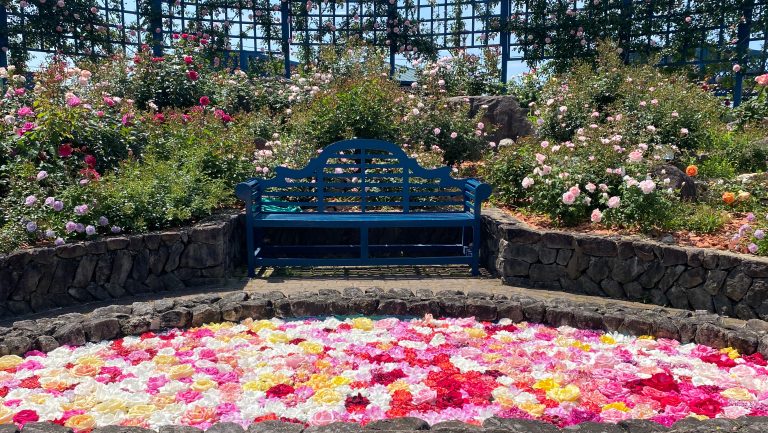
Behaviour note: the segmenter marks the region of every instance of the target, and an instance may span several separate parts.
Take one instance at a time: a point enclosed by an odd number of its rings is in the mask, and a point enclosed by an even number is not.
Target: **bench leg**
[[[472,251],[472,256],[471,273],[474,277],[479,275],[479,258],[480,236],[480,230],[479,223],[473,225]]]
[[[246,237],[247,249],[246,254],[247,252],[248,278],[255,278],[255,239],[254,241],[255,233],[252,219],[249,214],[247,217],[246,228],[247,233]]]

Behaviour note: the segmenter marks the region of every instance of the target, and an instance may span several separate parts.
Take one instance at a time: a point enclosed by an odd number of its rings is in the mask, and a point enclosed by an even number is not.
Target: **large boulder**
[[[694,179],[686,175],[682,170],[671,164],[662,164],[655,168],[654,172],[658,178],[662,180],[666,178],[671,179],[668,185],[662,187],[669,187],[680,191],[680,198],[687,200],[695,200],[697,196],[697,186]]]
[[[474,116],[482,110],[486,110],[482,120],[485,124],[494,126],[493,133],[488,135],[488,140],[498,143],[503,139],[516,139],[521,136],[531,135],[533,132],[533,127],[527,118],[527,109],[521,107],[515,97],[507,95],[499,96],[485,96],[453,97],[448,99],[449,102],[456,103],[464,103],[468,100],[470,107],[469,115]]]

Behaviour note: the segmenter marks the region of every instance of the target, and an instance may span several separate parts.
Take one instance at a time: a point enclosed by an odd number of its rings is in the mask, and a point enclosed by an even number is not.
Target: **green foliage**
[[[714,233],[722,229],[728,222],[730,218],[727,212],[723,211],[713,211],[710,205],[693,203],[681,203],[679,208],[672,214],[669,223],[669,227],[676,230],[686,230],[698,233]]]
[[[611,209],[608,198],[602,197],[602,201],[609,206],[603,213],[604,223],[610,226],[621,227],[635,227],[646,232],[655,228],[668,228],[677,206],[677,201],[665,190],[655,190],[647,194],[636,186],[632,186],[622,182],[616,190],[617,196],[621,198],[620,205]]]
[[[434,62],[428,62],[420,66],[417,70],[417,82],[421,84],[442,81],[439,88],[442,93],[451,96],[462,96],[493,95],[502,93],[503,87],[499,81],[500,71],[498,67],[499,53],[492,49],[484,49],[480,55],[466,53],[464,50],[458,50],[451,56],[443,57]]]
[[[515,145],[501,147],[498,153],[487,154],[480,172],[482,178],[493,186],[492,200],[498,204],[509,205],[525,205],[529,195],[521,186],[523,179],[534,170],[532,152],[528,146],[519,143]]]
[[[724,109],[716,98],[679,75],[663,75],[653,66],[625,66],[615,52],[615,46],[608,42],[600,46],[596,65],[584,62],[577,63],[572,70],[548,81],[544,87],[540,101],[533,113],[539,125],[538,135],[560,141],[573,140],[579,128],[592,128],[594,133],[617,134],[630,143],[643,143],[685,149],[696,149],[704,147],[713,135],[723,128]]]
[[[226,187],[223,180],[210,177],[205,172],[205,162],[201,159],[165,160],[153,156],[146,156],[141,162],[127,161],[120,166],[120,176],[108,177],[100,185],[97,197],[102,212],[115,224],[130,231],[142,231],[171,226],[208,215],[218,206],[231,200],[231,190]]]
[[[302,141],[309,143],[319,148],[336,141],[353,137],[362,138],[378,138],[392,141],[397,135],[397,117],[396,106],[391,95],[398,93],[397,85],[386,78],[371,76],[366,76],[337,84],[318,96],[303,110],[299,111],[294,115],[295,135],[302,137]]]

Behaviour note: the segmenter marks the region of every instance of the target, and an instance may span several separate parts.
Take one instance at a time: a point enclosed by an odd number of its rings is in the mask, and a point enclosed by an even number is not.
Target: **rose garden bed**
[[[297,431],[309,426],[344,421],[347,429],[419,430],[451,420],[516,432],[548,432],[579,423],[581,431],[663,431],[708,431],[715,426],[731,428],[758,428],[763,419],[743,416],[764,414],[762,378],[767,368],[761,353],[768,353],[767,325],[761,321],[727,321],[715,315],[610,303],[598,306],[587,300],[543,300],[534,296],[487,296],[457,292],[350,290],[309,292],[286,297],[280,293],[211,295],[100,308],[87,315],[75,314],[17,322],[10,328],[1,328],[0,391],[4,402],[0,422],[28,423],[30,431],[54,431],[57,424],[80,431],[111,424],[167,430],[167,425],[182,424],[219,432],[251,426],[257,431],[276,427],[254,421],[282,420],[281,429]],[[307,318],[331,313],[336,315],[417,316],[422,319]],[[451,424],[455,432],[475,429],[469,424]],[[688,415],[739,419],[694,420]],[[655,425],[629,421],[634,418],[653,419]],[[417,420],[376,421],[414,415]],[[601,421],[620,422],[615,427],[592,423]]]

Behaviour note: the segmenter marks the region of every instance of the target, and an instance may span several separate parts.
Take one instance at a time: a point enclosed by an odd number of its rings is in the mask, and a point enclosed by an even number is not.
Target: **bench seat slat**
[[[406,213],[398,212],[354,213],[350,212],[334,213],[307,213],[281,213],[261,214],[255,215],[256,225],[262,227],[389,227],[414,227],[437,226],[471,226],[475,216],[470,212],[416,212]]]

